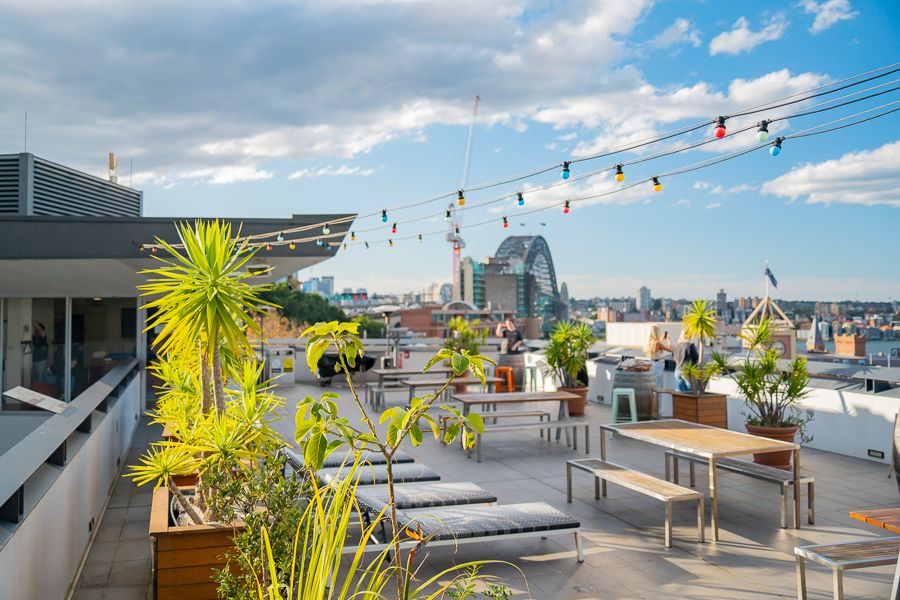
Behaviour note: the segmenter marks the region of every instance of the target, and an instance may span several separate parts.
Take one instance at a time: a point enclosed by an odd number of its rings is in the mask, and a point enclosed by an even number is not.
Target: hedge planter
[[[225,555],[234,549],[233,536],[240,526],[208,525],[179,526],[172,522],[169,512],[171,493],[166,487],[160,487],[153,492],[149,534],[151,538],[153,587],[155,600],[217,600],[217,585],[212,578],[215,570],[224,569],[227,563]],[[192,488],[184,488],[187,492]]]
[[[700,395],[687,392],[672,392],[673,418],[696,423],[718,427],[727,429],[727,397],[722,394],[705,393]]]
[[[750,434],[786,442],[794,443],[798,427],[796,426],[771,428],[773,427],[763,427],[752,425],[746,422],[745,427]],[[791,470],[792,450],[783,451],[766,453],[754,454],[754,462],[764,465],[786,470]]]

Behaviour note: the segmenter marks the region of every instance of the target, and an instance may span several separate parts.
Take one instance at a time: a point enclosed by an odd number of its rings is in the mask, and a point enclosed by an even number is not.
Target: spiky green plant
[[[704,344],[706,340],[714,340],[717,332],[718,318],[713,303],[706,300],[696,300],[691,303],[689,310],[685,314],[682,321],[685,332],[688,338],[697,338],[699,363],[703,364],[703,358]]]
[[[596,341],[590,326],[582,322],[570,321],[564,321],[557,324],[551,334],[549,343],[545,353],[549,373],[555,376],[562,387],[581,387],[577,377],[585,367],[588,356],[588,350]]]
[[[154,444],[139,460],[141,464],[130,467],[132,473],[126,474],[138,485],[144,485],[150,483],[155,483],[154,490],[162,485],[166,485],[176,499],[179,505],[189,516],[194,523],[199,524],[204,521],[195,508],[187,499],[175,483],[173,477],[181,475],[185,475],[195,472],[200,467],[196,455],[179,445]]]

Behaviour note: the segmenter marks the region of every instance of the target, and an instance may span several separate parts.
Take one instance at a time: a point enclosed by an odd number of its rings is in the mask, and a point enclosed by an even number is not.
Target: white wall
[[[88,522],[94,517],[96,528],[110,490],[119,473],[116,459],[125,460],[140,410],[139,377],[135,377],[78,450],[45,493],[21,523],[0,552],[0,600],[61,599],[65,597],[84,553],[90,536]]]
[[[668,332],[673,344],[677,342],[682,326],[680,322],[607,322],[606,343],[610,346],[623,346],[637,348],[643,348],[648,339],[651,326],[658,325],[661,337],[664,332]]]

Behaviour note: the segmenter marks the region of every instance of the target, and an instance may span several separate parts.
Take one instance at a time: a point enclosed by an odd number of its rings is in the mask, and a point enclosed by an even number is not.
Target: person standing
[[[675,373],[677,389],[683,392],[690,391],[692,387],[690,381],[683,376],[683,370],[686,365],[696,365],[699,360],[699,354],[696,346],[687,335],[686,331],[683,328],[679,335],[678,343],[676,345],[673,352],[673,356],[675,363]]]
[[[46,329],[42,323],[33,320],[32,339],[31,338],[32,353],[32,367],[33,371],[32,384],[39,382],[46,382],[48,378],[47,362],[49,351]]]
[[[507,318],[504,322],[499,323],[495,332],[496,336],[504,338],[501,344],[501,353],[518,353],[524,349],[524,340],[522,335],[511,318]]]
[[[648,339],[644,347],[644,351],[647,357],[651,360],[652,366],[651,370],[654,374],[656,378],[656,385],[657,389],[662,389],[663,385],[664,357],[664,353],[673,351],[667,332],[660,338],[658,325],[652,324],[650,330]]]

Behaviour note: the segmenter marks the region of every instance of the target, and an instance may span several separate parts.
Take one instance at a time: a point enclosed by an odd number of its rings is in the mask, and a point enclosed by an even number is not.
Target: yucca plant
[[[203,522],[202,518],[195,508],[187,499],[175,483],[172,477],[194,473],[198,467],[197,456],[179,445],[154,444],[144,455],[139,458],[140,465],[131,466],[131,472],[128,476],[138,485],[144,485],[150,483],[155,483],[154,490],[162,485],[167,486],[181,508],[195,523],[199,524]]]
[[[691,303],[689,310],[685,314],[682,321],[685,332],[688,338],[696,338],[698,343],[698,349],[699,363],[703,364],[703,358],[704,344],[705,340],[714,340],[717,333],[718,320],[714,306],[712,302],[705,300],[696,300]]]
[[[577,378],[585,367],[588,357],[588,350],[596,341],[590,326],[582,322],[570,321],[564,321],[557,324],[551,334],[550,341],[545,354],[549,373],[555,376],[561,386],[570,388],[582,387]]]

